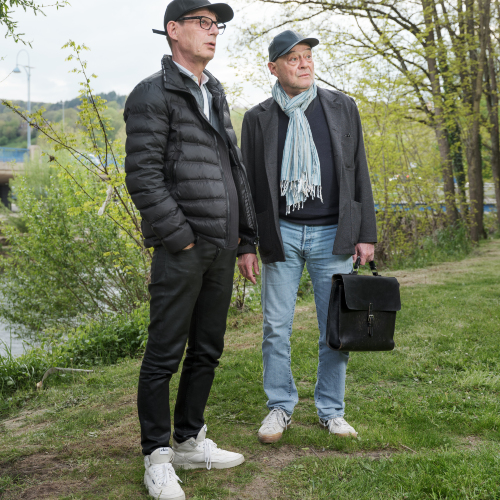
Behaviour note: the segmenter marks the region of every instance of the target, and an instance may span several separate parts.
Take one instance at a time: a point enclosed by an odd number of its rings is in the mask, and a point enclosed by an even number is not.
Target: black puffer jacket
[[[146,247],[163,245],[172,253],[182,250],[195,240],[195,234],[225,249],[228,243],[229,202],[219,150],[228,147],[199,108],[195,99],[185,85],[178,69],[168,55],[162,59],[162,70],[139,83],[127,99],[124,114],[127,135],[125,168],[127,188],[142,217],[142,229]],[[257,224],[249,186],[234,131],[231,124],[229,110],[223,88],[213,76],[205,72],[209,78],[207,85],[228,137],[231,170],[238,196],[239,212],[239,236],[243,242],[257,242]]]

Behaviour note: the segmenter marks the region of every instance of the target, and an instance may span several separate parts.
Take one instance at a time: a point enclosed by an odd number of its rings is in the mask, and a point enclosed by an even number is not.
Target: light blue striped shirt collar
[[[206,84],[209,80],[208,76],[202,72],[201,83],[200,85],[198,78],[190,71],[175,61],[173,61],[179,69],[179,71],[186,75],[196,83],[200,88],[203,96],[204,106],[204,110],[203,108],[204,113],[209,120],[210,116],[210,103],[209,98],[207,94],[208,91],[206,87]]]

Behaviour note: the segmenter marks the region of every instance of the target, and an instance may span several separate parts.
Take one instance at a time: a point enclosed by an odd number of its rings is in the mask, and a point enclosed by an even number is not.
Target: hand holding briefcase
[[[394,337],[396,314],[401,308],[399,284],[396,278],[379,276],[374,262],[369,263],[373,275],[364,276],[358,275],[360,260],[359,257],[351,274],[335,274],[332,278],[332,287],[329,305],[327,323],[327,343],[330,348],[337,351],[388,351],[394,349]]]

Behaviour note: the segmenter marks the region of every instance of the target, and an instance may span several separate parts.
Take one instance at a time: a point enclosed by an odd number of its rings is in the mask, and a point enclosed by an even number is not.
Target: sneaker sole
[[[261,435],[259,432],[258,437],[259,441],[264,444],[269,444],[277,442],[282,438],[283,433],[279,433],[271,435]]]
[[[215,462],[211,463],[211,469],[226,469],[235,467],[242,464],[245,460],[243,456],[239,458],[232,461],[223,463]],[[180,464],[175,462],[172,464],[175,470],[182,469],[206,469],[206,462],[200,463],[202,462],[196,463],[188,463]]]
[[[340,437],[352,437],[357,438],[358,434],[357,432],[353,433],[331,433],[335,436]],[[321,428],[324,430],[329,431],[328,426],[324,426],[324,425],[320,423]]]
[[[162,494],[161,489],[159,493],[153,492],[148,483],[146,477],[146,473],[144,479],[144,484],[150,496],[157,500],[186,500],[186,498],[184,492],[179,493],[181,494],[175,495],[165,495],[165,493],[162,497]]]

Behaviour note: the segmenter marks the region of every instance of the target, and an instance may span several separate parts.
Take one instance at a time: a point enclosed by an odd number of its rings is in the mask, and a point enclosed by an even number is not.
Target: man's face
[[[295,96],[308,89],[313,84],[314,78],[314,63],[310,46],[306,44],[298,44],[287,54],[278,58],[276,62],[270,62],[268,66],[272,74],[277,77],[281,85],[287,94]]]
[[[190,19],[179,22],[169,22],[167,27],[169,35],[172,39],[177,41],[176,48],[189,58],[205,62],[211,61],[214,57],[216,48],[216,41],[219,31],[215,24],[208,30],[201,28],[199,19]],[[217,22],[216,15],[206,8],[186,13],[183,17],[203,16]]]

